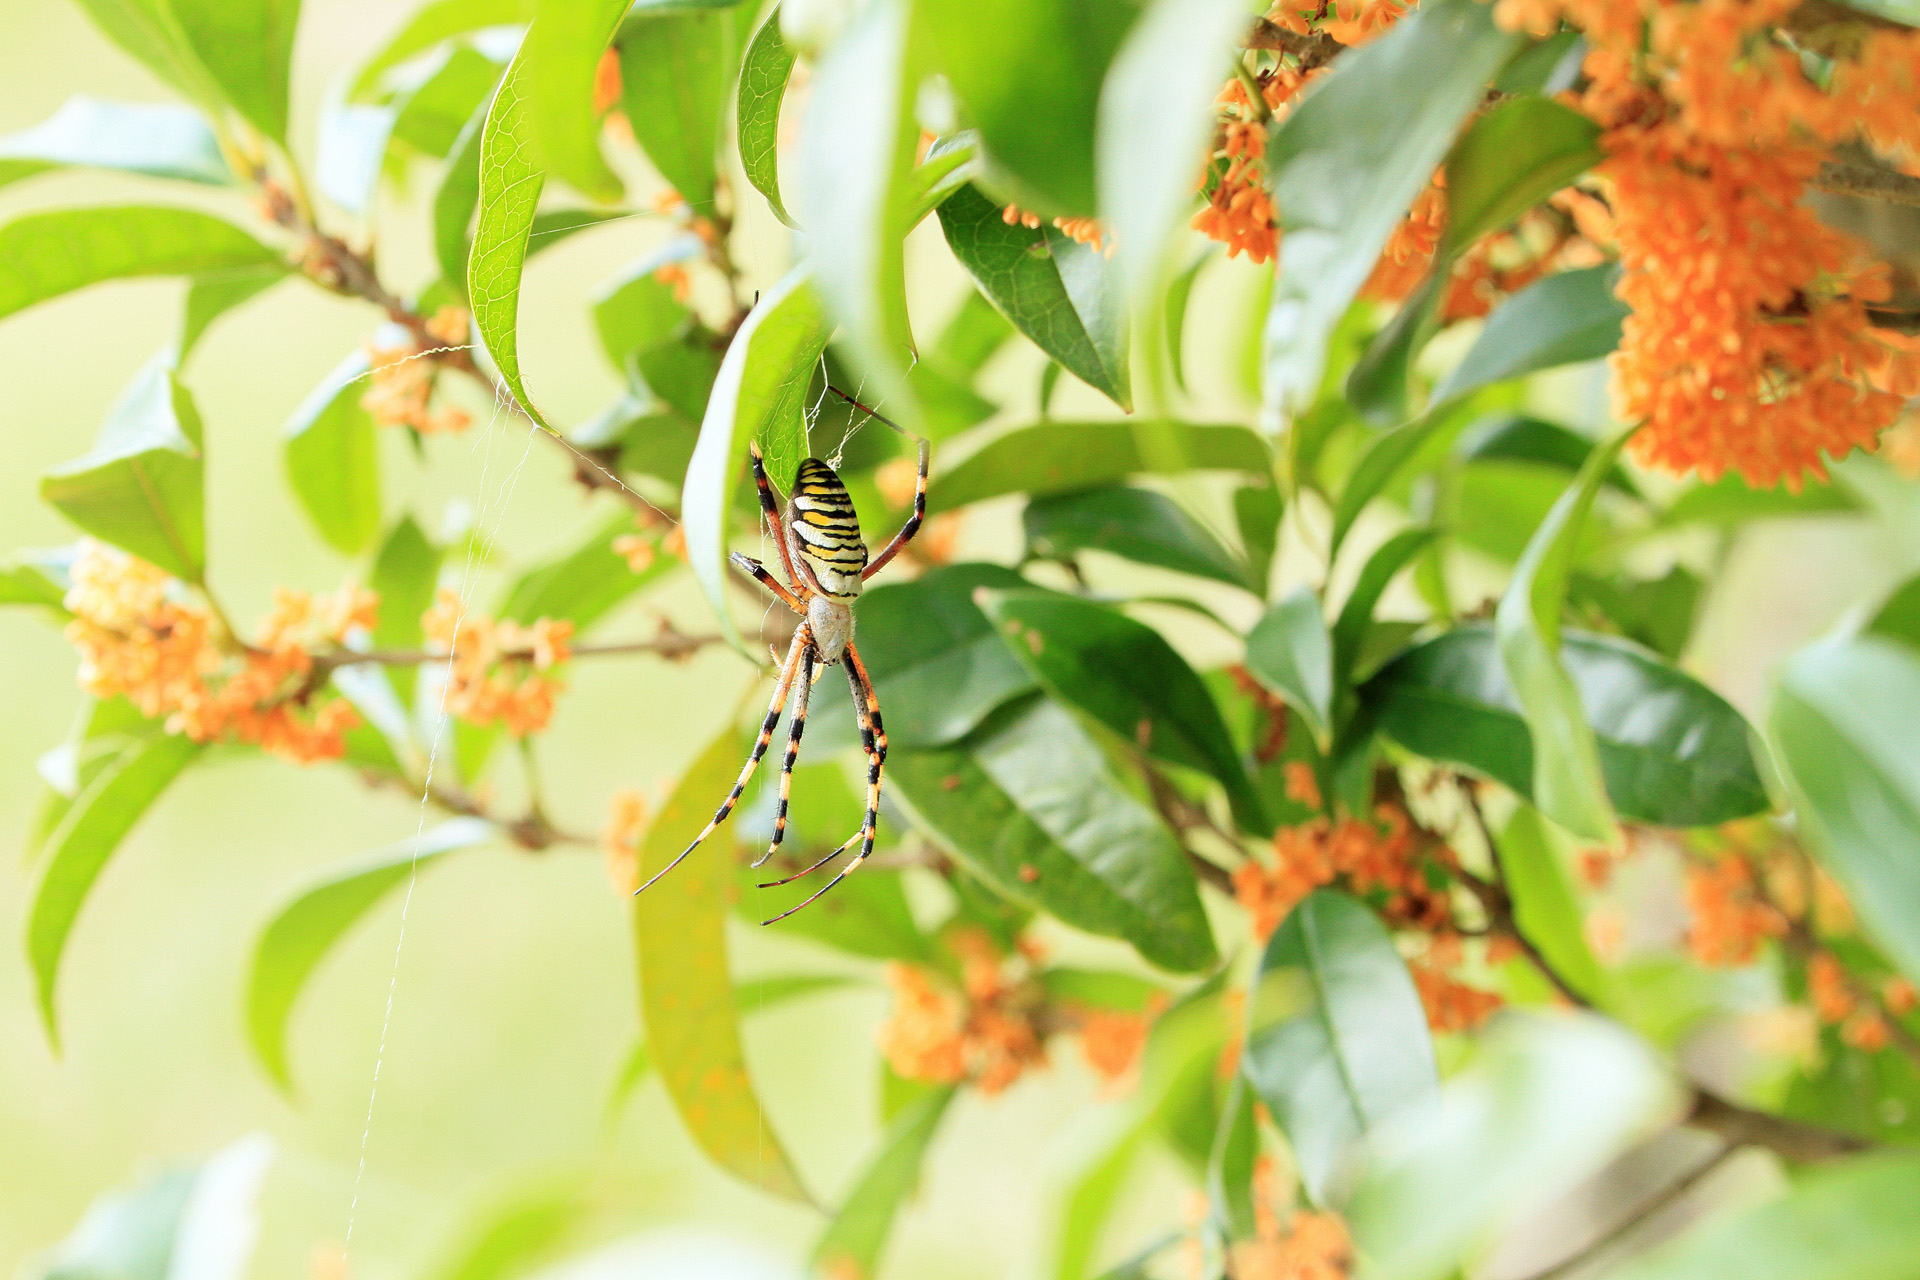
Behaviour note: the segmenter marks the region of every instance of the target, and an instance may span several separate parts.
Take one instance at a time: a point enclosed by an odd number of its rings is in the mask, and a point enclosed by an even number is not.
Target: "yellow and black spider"
[[[785,514],[776,502],[757,442],[748,446],[763,514],[772,527],[788,583],[779,582],[761,563],[736,552],[731,562],[756,580],[801,617],[782,667],[759,736],[733,788],[712,819],[685,850],[635,892],[642,892],[679,864],[728,817],[763,758],[790,692],[794,703],[780,777],[774,832],[768,851],[752,864],[758,868],[774,856],[784,837],[794,765],[805,726],[811,687],[819,670],[844,661],[868,763],[867,802],[861,830],[817,862],[792,875],[760,885],[762,889],[788,884],[821,868],[859,841],[861,850],[828,883],[795,906],[763,922],[769,925],[805,907],[834,887],[873,852],[887,741],[876,693],[854,642],[853,604],[867,580],[885,566],[916,533],[924,518],[929,460],[929,444],[917,436],[918,464],[912,513],[892,539],[870,560],[850,496],[832,467],[813,457],[801,462]],[[886,422],[863,405],[833,389],[857,409]]]

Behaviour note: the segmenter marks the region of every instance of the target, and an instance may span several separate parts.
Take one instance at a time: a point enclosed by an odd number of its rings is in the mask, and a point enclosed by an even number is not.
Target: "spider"
[[[854,641],[853,604],[867,580],[883,568],[914,536],[924,519],[930,445],[832,387],[849,404],[917,441],[917,478],[911,515],[890,541],[870,560],[848,492],[831,465],[812,457],[801,462],[786,512],[777,504],[757,441],[748,447],[762,511],[775,534],[787,583],[775,578],[763,564],[735,551],[729,559],[801,617],[781,667],[759,736],[732,789],[712,819],[683,852],[634,892],[642,892],[682,862],[729,816],[768,749],[780,715],[791,693],[794,704],[781,768],[774,831],[768,851],[751,865],[759,868],[775,855],[784,838],[793,772],[807,717],[811,686],[827,666],[844,663],[868,763],[867,800],[861,829],[834,850],[798,873],[759,885],[762,889],[789,884],[821,868],[859,841],[861,850],[828,883],[795,906],[762,923],[771,924],[790,916],[828,892],[872,854],[887,746],[877,696]]]

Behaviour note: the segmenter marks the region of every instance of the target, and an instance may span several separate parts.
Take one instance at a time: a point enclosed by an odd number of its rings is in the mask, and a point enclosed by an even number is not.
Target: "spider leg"
[[[876,741],[865,701],[849,665],[848,670],[850,682],[854,685],[854,698],[857,723],[869,762],[869,777],[871,782],[879,759],[884,758],[876,753]],[[780,879],[759,884],[759,888],[778,887],[804,878],[833,860],[863,837],[864,825],[853,836],[809,866]]]
[[[772,696],[767,714],[755,744],[733,788],[712,819],[681,854],[635,890],[636,895],[644,891],[676,867],[700,845],[729,815],[767,750],[780,713],[785,703],[802,660],[812,652],[811,636],[804,622],[796,630],[788,656],[783,665]]]
[[[886,748],[886,737],[881,723],[878,702],[864,666],[850,643],[846,651],[846,664],[869,757],[869,774],[867,807],[860,831],[808,871],[818,868],[859,840],[861,849],[827,884],[796,905],[764,922],[769,925],[796,913],[834,888],[872,854],[876,837],[878,807]],[[790,882],[795,876],[776,883]]]
[[[751,463],[761,507],[777,543],[782,564],[789,582],[799,584],[802,580],[796,571],[787,528],[764,467],[763,456],[757,441],[749,440],[749,450]]]
[[[813,649],[810,644],[803,653],[796,684],[788,738],[780,771],[778,801],[773,836],[766,852],[751,865],[758,868],[774,857],[784,838],[786,828],[794,767],[805,727],[815,670]]]
[[[795,592],[777,579],[759,562],[738,552],[730,554],[730,561],[734,566],[752,577],[794,611],[803,615],[806,613],[806,605]]]
[[[924,438],[909,436],[917,441],[918,459],[916,485],[912,513],[897,533],[868,564],[862,575],[863,580],[869,579],[889,562],[916,534],[924,519],[929,467],[929,444]]]

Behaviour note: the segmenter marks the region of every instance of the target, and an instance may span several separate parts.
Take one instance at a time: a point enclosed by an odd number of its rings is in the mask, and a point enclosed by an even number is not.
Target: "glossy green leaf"
[[[1579,837],[1607,841],[1613,837],[1614,823],[1598,758],[1596,740],[1586,718],[1580,693],[1559,660],[1561,624],[1569,578],[1588,510],[1631,432],[1622,432],[1594,450],[1571,485],[1533,535],[1495,614],[1495,634],[1502,661],[1534,742],[1531,794],[1542,812]]]
[[[1784,670],[1770,719],[1770,736],[1793,793],[1798,824],[1843,886],[1868,932],[1910,978],[1920,977],[1920,863],[1913,854],[1920,837],[1920,757],[1913,751],[1912,716],[1920,707],[1920,661],[1911,650],[1876,636],[1819,645],[1796,656]]]
[[[839,1272],[863,1276],[875,1275],[896,1213],[915,1192],[924,1158],[956,1089],[949,1086],[935,1089],[914,1103],[889,1126],[877,1156],[865,1170],[813,1249],[813,1266],[828,1274]]]
[[[48,1036],[58,1048],[59,1036],[54,997],[60,963],[75,921],[107,862],[143,814],[174,779],[200,754],[201,745],[185,738],[161,733],[139,738],[114,755],[67,807],[59,825],[46,837],[47,859],[31,892],[26,929],[26,947],[35,978],[38,1005]]]
[[[785,209],[779,189],[778,168],[778,136],[780,112],[797,54],[781,35],[779,8],[777,4],[748,43],[741,66],[737,94],[737,144],[743,172],[753,187],[760,192],[777,218],[790,227],[796,225]]]
[[[1212,965],[1217,954],[1193,879],[1172,836],[1145,805],[1119,784],[1099,749],[1066,710],[1045,699],[1034,699],[1001,711],[963,742],[938,750],[893,750],[887,762],[895,793],[917,824],[1008,897],[1049,912],[1073,927],[1129,941],[1150,963],[1187,973]]]
[[[1350,681],[1367,636],[1372,627],[1374,610],[1381,596],[1396,576],[1433,541],[1435,530],[1415,527],[1395,535],[1380,545],[1366,563],[1344,602],[1331,632],[1334,678],[1338,687],[1344,689]]]
[[[43,123],[0,138],[0,185],[58,168],[85,167],[207,184],[231,184],[234,180],[211,129],[199,112],[183,105],[121,103],[75,95]]]
[[[1299,712],[1316,736],[1324,740],[1331,733],[1334,665],[1333,639],[1325,621],[1319,599],[1311,588],[1302,586],[1268,610],[1250,632],[1246,642],[1246,663],[1252,673]]]
[[[162,353],[144,368],[110,412],[91,452],[46,474],[40,484],[41,497],[80,528],[191,582],[200,582],[205,570],[202,427],[191,399],[172,368],[170,353]]]
[[[938,964],[943,956],[915,922],[899,873],[864,869],[810,907],[768,927],[770,933],[808,939],[848,954],[875,959]],[[809,788],[803,775],[809,767],[797,769],[788,847],[813,849],[811,854],[790,869],[798,870],[828,852],[861,823],[863,796],[857,797],[848,789],[843,769],[837,763],[810,767],[837,776],[845,805],[821,805],[820,787]],[[777,891],[756,888],[767,876],[743,867],[736,914],[757,926],[789,903],[776,903]],[[809,846],[796,844],[793,836],[810,830],[820,837]],[[764,846],[767,840],[757,833],[752,843]],[[736,837],[746,844],[745,822]],[[762,827],[770,836],[771,813]],[[809,729],[808,752],[815,749]]]
[[[244,117],[267,136],[284,143],[287,137],[291,56],[300,8],[299,0],[164,0],[165,6],[189,46],[228,102]]]
[[[1280,487],[1270,481],[1236,487],[1233,496],[1234,509],[1243,551],[1248,561],[1248,581],[1258,594],[1266,594],[1285,509]]]
[[[738,642],[726,601],[725,555],[731,524],[731,505],[743,473],[748,440],[757,438],[768,458],[770,476],[785,493],[800,459],[806,455],[803,401],[815,367],[830,335],[830,323],[802,265],[763,294],[729,344],[711,393],[682,494],[688,560],[726,635]]]
[[[290,272],[280,265],[212,271],[194,276],[188,288],[178,348],[178,360],[183,366],[200,339],[215,320],[286,278]]]
[[[1619,345],[1621,324],[1629,310],[1614,294],[1615,267],[1604,265],[1551,275],[1515,295],[1492,313],[1475,344],[1433,393],[1434,404],[1457,400],[1479,388],[1557,366],[1605,358]]]
[[[1245,589],[1254,589],[1250,569],[1172,499],[1152,490],[1115,486],[1036,498],[1029,502],[1022,517],[1029,554],[1052,559],[1069,558],[1087,550],[1101,551],[1141,563],[1214,580]]]
[[[594,323],[604,351],[616,368],[625,369],[628,358],[635,352],[665,342],[690,317],[688,307],[676,299],[671,285],[655,277],[660,268],[685,261],[705,250],[696,236],[677,237],[628,266],[592,294]]]
[[[1427,445],[1459,425],[1472,406],[1457,403],[1443,404],[1437,401],[1424,413],[1376,437],[1354,465],[1334,503],[1331,541],[1336,554],[1367,505],[1386,490]]]
[[[528,624],[541,617],[569,619],[581,634],[634,593],[674,571],[678,564],[672,556],[661,555],[643,573],[635,573],[624,558],[611,547],[615,539],[634,530],[631,514],[623,513],[595,523],[575,549],[526,571],[512,584],[497,613],[502,618]]]
[[[1281,267],[1265,329],[1266,398],[1270,411],[1289,419],[1305,411],[1317,396],[1324,373],[1330,334],[1357,295],[1396,225],[1445,156],[1462,121],[1480,104],[1488,81],[1523,39],[1495,27],[1489,9],[1473,0],[1443,0],[1424,5],[1383,35],[1342,58],[1326,82],[1300,102],[1273,131],[1265,152],[1282,224]]]
[[[1745,1280],[1910,1280],[1920,1272],[1920,1220],[1912,1211],[1920,1192],[1920,1160],[1909,1154],[1883,1154],[1826,1166],[1795,1179],[1785,1194],[1748,1207],[1716,1215],[1654,1251],[1609,1273],[1612,1280],[1687,1280],[1708,1276],[1738,1276]]]
[[[1864,509],[1860,499],[1841,483],[1808,483],[1796,494],[1783,487],[1758,489],[1749,486],[1736,474],[1728,473],[1715,482],[1697,484],[1682,491],[1661,515],[1663,525],[1698,524],[1733,525],[1755,520],[1852,514]]]
[[[1884,636],[1899,641],[1916,650],[1920,650],[1920,574],[1906,580],[1886,597],[1864,629],[1867,634]]]
[[[1011,650],[1051,695],[1082,711],[1152,757],[1207,774],[1222,784],[1242,829],[1269,836],[1272,828],[1215,702],[1197,673],[1157,631],[1111,608],[1061,593],[1020,590],[986,592],[980,604],[999,627]]]
[[[1554,971],[1590,1000],[1598,1001],[1607,994],[1606,977],[1586,941],[1584,914],[1550,826],[1532,806],[1521,804],[1496,838],[1501,867],[1513,900],[1515,922],[1522,936],[1541,952]]]
[[[387,71],[453,37],[491,26],[525,23],[532,19],[539,0],[428,0],[413,11],[404,25],[361,67],[347,96],[354,101],[372,96]]]
[[[1551,97],[1571,87],[1578,79],[1586,48],[1583,36],[1577,30],[1567,29],[1538,41],[1514,56],[1501,71],[1495,81],[1495,88],[1503,94]]]
[[[1570,473],[1578,472],[1593,450],[1596,441],[1562,425],[1523,414],[1498,413],[1483,419],[1461,435],[1453,454],[1463,462],[1518,462],[1550,467]],[[1640,493],[1623,468],[1616,465],[1605,480],[1606,485],[1636,498]]]
[[[501,63],[469,46],[454,46],[432,74],[394,100],[390,137],[428,156],[445,159],[453,149],[468,121],[485,106],[498,84],[502,71]]]
[[[361,351],[348,356],[295,410],[283,430],[286,437],[285,460],[289,482],[306,513],[328,544],[345,554],[354,555],[365,549],[380,529],[382,511],[376,427],[361,401],[367,390],[368,357]]]
[[[1546,97],[1518,96],[1502,102],[1474,122],[1457,143],[1446,162],[1448,222],[1441,253],[1452,256],[1487,232],[1498,230],[1605,158],[1598,144],[1599,126],[1585,115]]]
[[[26,214],[0,227],[0,316],[105,280],[160,275],[188,275],[220,269],[281,265],[281,256],[229,222],[196,210],[161,206],[89,206]]]
[[[1676,563],[1657,579],[1604,579],[1576,572],[1571,581],[1569,597],[1577,616],[1581,611],[1597,612],[1603,622],[1670,661],[1677,661],[1690,640],[1705,585],[1698,576]]]
[[[1359,1140],[1410,1107],[1430,1102],[1438,1087],[1437,1068],[1421,1000],[1389,934],[1369,907],[1344,894],[1323,888],[1299,904],[1267,943],[1251,998],[1252,1010],[1242,1069],[1288,1139],[1302,1181],[1316,1204],[1340,1204],[1352,1183]],[[1270,984],[1292,980],[1304,986],[1305,1006],[1269,1020],[1263,1016],[1264,995]]]
[[[433,194],[431,216],[434,256],[442,278],[462,301],[467,298],[470,245],[469,234],[481,192],[480,169],[482,149],[493,103],[490,98],[471,116],[449,150],[447,160]],[[538,192],[529,203],[537,204]]]
[[[1095,134],[1102,82],[1137,13],[1134,3],[1073,4],[1060,0],[923,0],[915,6],[933,56],[980,133],[993,168],[1021,206],[1050,215],[1095,216]]]
[[[1737,711],[1702,684],[1627,641],[1569,631],[1562,638],[1561,661],[1579,694],[1613,806],[1630,820],[1670,826],[1707,826],[1766,811],[1770,806],[1750,744],[1750,731]],[[1531,741],[1488,626],[1459,626],[1410,650],[1381,669],[1362,690],[1362,698],[1382,730],[1416,755],[1457,763],[1492,778],[1525,797],[1534,774]]]
[[[526,115],[529,105],[525,81],[533,74],[525,68],[529,50],[523,47],[496,92],[480,135],[478,162],[478,215],[472,247],[465,264],[466,289],[477,334],[507,387],[536,424],[550,430],[526,391],[520,367],[517,328],[519,294],[530,234],[545,175],[533,160],[534,141]],[[452,223],[440,221],[442,197],[455,204],[445,182],[436,200],[437,241]],[[460,148],[456,148],[454,164],[459,164]]]
[[[291,1093],[293,1086],[286,1046],[286,1026],[294,1004],[317,966],[342,936],[385,895],[451,853],[484,843],[498,834],[492,823],[476,818],[454,818],[413,837],[372,852],[350,862],[323,869],[276,911],[257,941],[248,977],[245,1005],[250,1043],[262,1066],[282,1090]]]
[[[1128,411],[1131,407],[1124,305],[1111,264],[1091,247],[1078,244],[1048,224],[1035,228],[1005,222],[1000,208],[971,186],[960,189],[939,206],[939,216],[949,247],[983,293],[1012,324],[1069,371]]]
[[[1142,420],[1123,422],[1043,422],[1005,432],[932,477],[927,508],[932,514],[1019,491],[1035,496],[1076,491],[1112,483],[1140,473],[1170,474],[1194,470],[1225,470],[1270,477],[1272,469],[1272,452],[1258,434],[1242,426],[1197,424],[1166,420]]]
[[[1149,1124],[1136,1120],[1122,1128],[1076,1167],[1066,1196],[1054,1254],[1052,1274],[1055,1280],[1084,1280],[1089,1274],[1101,1232],[1111,1215],[1124,1183],[1151,1136]]]
[[[770,1193],[808,1203],[809,1199],[779,1141],[768,1128],[747,1071],[739,1034],[736,996],[728,961],[726,919],[733,872],[725,845],[701,850],[634,900],[633,918],[639,966],[640,1005],[649,1051],[674,1106],[696,1143],[721,1168]],[[643,881],[667,866],[699,832],[729,788],[744,758],[740,736],[730,730],[720,733],[686,771],[655,818],[641,846],[638,871]]]
[[[1347,1214],[1357,1248],[1378,1280],[1440,1280],[1477,1255],[1504,1227],[1524,1221],[1595,1173],[1672,1109],[1674,1091],[1666,1072],[1645,1048],[1616,1026],[1583,1014],[1546,1017],[1515,1015],[1503,1020],[1470,1067],[1447,1081],[1437,1105],[1408,1113],[1375,1143]]]
[[[521,159],[557,176],[593,200],[616,200],[622,193],[622,184],[603,159],[599,146],[600,122],[593,109],[592,96],[597,67],[632,0],[540,0],[508,77],[524,100],[518,107],[520,126],[515,135],[532,143],[533,153]]]
[[[642,150],[668,182],[698,215],[713,216],[716,162],[724,129],[725,107],[740,67],[740,49],[751,15],[731,7],[674,7],[641,5],[621,24],[617,41],[622,77],[622,106]]]

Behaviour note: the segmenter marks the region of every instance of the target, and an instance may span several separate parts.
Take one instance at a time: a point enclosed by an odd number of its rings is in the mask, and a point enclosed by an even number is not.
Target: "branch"
[[[1624,1237],[1659,1212],[1673,1204],[1727,1161],[1739,1148],[1732,1144],[1723,1144],[1706,1159],[1650,1197],[1617,1223],[1576,1251],[1545,1269],[1530,1276],[1525,1280],[1553,1280],[1580,1266]]]
[[[685,635],[663,622],[661,634],[650,640],[571,646],[568,657],[621,656],[650,653],[675,660],[684,658],[709,645],[720,643],[723,638],[717,634]],[[313,674],[320,678],[340,667],[369,663],[387,666],[415,666],[447,661],[448,653],[430,650],[356,650],[343,648],[316,655],[313,660]],[[532,661],[536,653],[532,649],[502,650],[497,656],[502,661]]]
[[[1809,185],[1821,191],[1900,205],[1920,207],[1920,179],[1894,170],[1868,165],[1825,162]]]
[[[1872,1150],[1878,1145],[1866,1138],[1743,1107],[1696,1086],[1692,1108],[1683,1124],[1718,1135],[1731,1146],[1752,1145],[1767,1148],[1791,1162],[1815,1162]]]
[[[1244,48],[1280,52],[1297,57],[1302,71],[1307,71],[1326,64],[1347,48],[1326,33],[1317,31],[1302,34],[1280,26],[1265,18],[1257,18],[1245,38]]]

